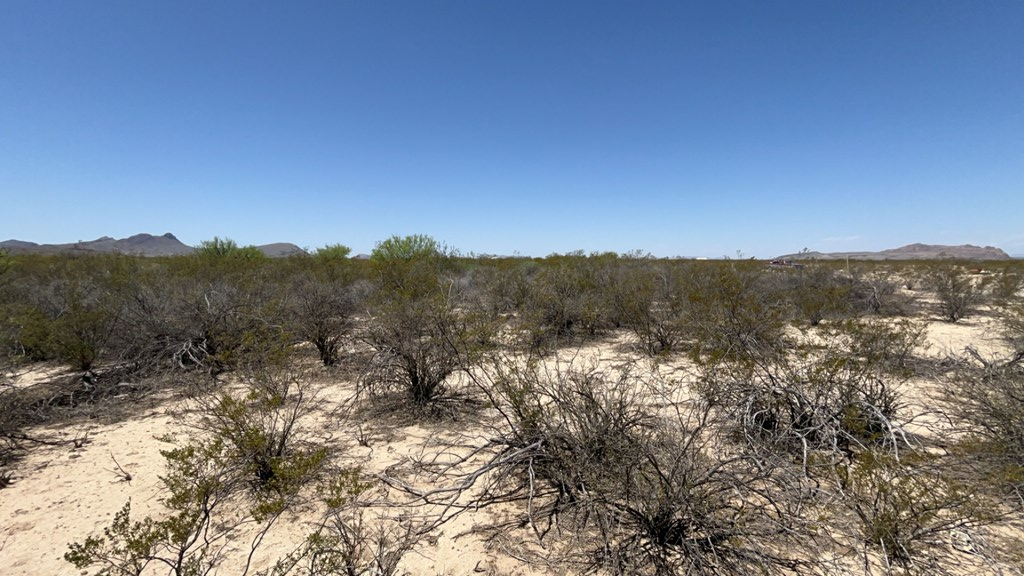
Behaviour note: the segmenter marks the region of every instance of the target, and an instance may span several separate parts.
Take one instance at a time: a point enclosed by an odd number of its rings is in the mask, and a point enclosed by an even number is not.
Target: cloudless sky
[[[878,250],[914,242],[991,245],[1024,254],[1024,2],[1015,0],[629,2],[525,0],[221,1],[1,0],[0,24],[0,237],[50,243],[172,232],[188,245],[220,235],[244,244],[287,242],[310,247],[341,242],[362,253],[393,234],[426,233],[464,252],[536,255],[570,251],[649,251],[659,256],[768,256],[808,249],[825,251]]]

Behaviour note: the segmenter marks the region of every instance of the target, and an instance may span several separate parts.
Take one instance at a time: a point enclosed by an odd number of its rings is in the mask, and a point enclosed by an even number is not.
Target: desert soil
[[[159,480],[164,464],[160,451],[170,446],[160,438],[185,436],[192,432],[176,415],[181,399],[156,400],[136,417],[118,423],[83,422],[54,429],[38,429],[65,439],[79,439],[78,446],[40,447],[17,465],[13,484],[0,492],[0,573],[7,576],[86,575],[97,570],[78,570],[62,558],[71,543],[102,532],[122,506],[130,500],[134,517],[161,513]],[[472,421],[427,423],[389,422],[366,411],[362,412],[364,431],[369,430],[368,447],[356,443],[357,431],[350,422],[330,422],[329,416],[313,427],[329,441],[343,447],[347,464],[360,465],[368,476],[408,462],[408,458],[435,450],[439,434],[473,436],[484,433]],[[424,542],[403,560],[402,568],[410,574],[463,576],[482,574],[532,574],[545,573],[516,559],[518,546],[529,547],[525,530],[522,541],[487,541],[480,535],[468,533],[481,517],[466,514],[441,527],[434,539]],[[939,356],[971,346],[990,357],[1005,351],[993,318],[981,316],[953,324],[931,319],[927,321],[928,346],[920,354]],[[290,514],[275,526],[257,555],[253,572],[271,567],[275,559],[299,546],[317,515],[313,509]],[[683,360],[655,366],[629,351],[627,335],[579,350],[574,362],[598,362],[608,366],[633,360],[664,378],[675,379],[686,372]],[[229,559],[217,573],[237,574],[249,543],[245,537],[230,543]],[[325,380],[321,393],[326,399],[347,397],[354,390],[351,382]],[[930,403],[929,382],[911,382],[910,401],[923,407]],[[22,375],[16,385],[29,386],[53,376],[54,368]],[[966,573],[1001,573],[997,567],[966,562]],[[1013,533],[1015,525],[1009,522],[999,529]],[[129,482],[118,466],[132,476]],[[852,574],[863,567],[853,564]]]

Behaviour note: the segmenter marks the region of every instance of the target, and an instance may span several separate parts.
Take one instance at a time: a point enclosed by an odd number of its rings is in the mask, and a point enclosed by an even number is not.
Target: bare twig
[[[119,481],[124,481],[130,485],[133,478],[132,474],[126,471],[118,462],[111,451],[110,455],[115,465],[115,470],[110,470],[118,477]]]

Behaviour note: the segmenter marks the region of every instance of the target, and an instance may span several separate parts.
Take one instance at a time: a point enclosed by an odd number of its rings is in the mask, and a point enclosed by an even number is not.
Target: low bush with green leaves
[[[697,266],[689,276],[686,288],[687,300],[687,332],[691,340],[690,355],[697,364],[725,360],[749,363],[775,359],[783,355],[788,344],[785,334],[787,309],[784,298],[774,283],[766,281],[767,272],[757,262],[741,261],[707,262]]]
[[[636,338],[642,351],[653,357],[677,351],[682,347],[688,335],[687,324],[688,305],[687,280],[686,275],[694,268],[673,263],[662,264],[646,259],[625,259],[616,272],[616,279],[609,288],[612,307],[619,322],[630,330]]]
[[[523,334],[526,346],[533,351],[543,351],[597,336],[611,325],[611,309],[605,291],[603,270],[608,262],[614,258],[610,255],[599,255],[585,256],[581,251],[567,254],[549,256],[533,278],[519,313],[519,328]]]
[[[959,451],[998,491],[1011,496],[1019,506],[1024,506],[1024,351],[1017,350],[1008,358],[987,358],[969,347],[966,357],[959,359],[953,371],[943,382],[944,402],[947,414],[962,426],[964,435],[959,444]]]
[[[419,407],[428,406],[446,395],[449,376],[473,365],[481,349],[491,345],[495,324],[468,306],[457,281],[456,263],[448,252],[429,236],[393,237],[379,244],[370,258],[380,276],[376,289],[369,299],[370,316],[360,336],[375,351],[361,379],[362,390],[377,398],[399,391],[412,404]]]
[[[788,297],[798,317],[812,326],[817,326],[824,320],[848,316],[850,312],[851,281],[840,276],[832,268],[820,263],[813,263],[802,268],[781,271],[781,289]]]
[[[934,269],[929,273],[928,280],[929,284],[934,291],[938,300],[938,305],[940,316],[950,322],[956,322],[975,313],[978,306],[983,302],[984,296],[983,288],[961,266],[953,265],[943,265]]]
[[[223,391],[195,400],[190,417],[200,434],[184,445],[162,450],[167,470],[161,478],[163,513],[138,520],[131,517],[131,504],[127,502],[101,536],[88,536],[84,541],[72,543],[64,558],[80,569],[98,567],[100,575],[140,575],[153,563],[176,576],[196,576],[215,573],[224,560],[229,542],[244,533],[252,534],[250,552],[239,572],[246,575],[260,543],[284,511],[303,498],[302,488],[320,478],[328,452],[326,447],[312,445],[303,436],[303,420],[315,406],[308,385],[297,378],[259,372],[245,379],[245,393]]]
[[[905,571],[933,574],[959,574],[957,567],[947,565],[945,541],[954,530],[962,533],[994,519],[994,507],[968,485],[952,480],[941,473],[941,464],[931,457],[915,456],[898,461],[887,455],[879,455],[869,451],[860,454],[849,463],[838,466],[837,470],[844,496],[843,505],[855,517],[853,535],[862,542],[865,573],[871,573],[871,560],[877,554],[882,564],[882,572],[889,574]]]

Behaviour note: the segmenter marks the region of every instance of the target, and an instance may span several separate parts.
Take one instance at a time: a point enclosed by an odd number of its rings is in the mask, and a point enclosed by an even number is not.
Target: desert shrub
[[[245,246],[240,246],[233,240],[227,238],[223,239],[215,236],[213,239],[200,242],[196,248],[194,254],[200,258],[217,259],[257,260],[267,258],[257,247],[251,245]]]
[[[49,343],[51,320],[47,315],[36,307],[24,304],[9,306],[6,321],[6,346],[8,353],[19,357],[23,360],[36,362],[52,359],[55,355]]]
[[[862,263],[851,270],[850,287],[848,298],[849,305],[853,312],[860,314],[869,314],[888,317],[899,316],[910,316],[914,311],[914,296],[902,293],[898,273],[890,267],[876,265],[865,268],[866,264]]]
[[[173,258],[150,270],[138,290],[129,301],[126,319],[131,337],[125,340],[124,357],[162,369],[202,369],[216,375],[260,354],[260,343],[277,341],[284,335],[287,312],[284,292],[288,286],[272,277],[272,263],[265,260],[254,260]]]
[[[8,373],[10,366],[8,362],[0,359],[0,489],[6,488],[12,481],[12,474],[8,469],[21,454],[21,446],[18,440],[20,436],[22,423],[16,413],[18,406],[14,400],[16,393],[9,378]]]
[[[140,575],[153,563],[178,576],[189,576],[214,573],[222,562],[227,543],[241,536],[243,528],[253,534],[249,554],[241,573],[247,573],[255,552],[280,515],[301,497],[300,489],[318,477],[327,453],[326,448],[307,445],[302,441],[300,420],[311,411],[313,399],[307,386],[294,375],[251,374],[245,381],[247,392],[241,395],[226,391],[196,400],[191,418],[200,435],[187,444],[161,451],[167,465],[162,479],[164,515],[132,520],[130,501],[116,515],[102,536],[88,536],[84,541],[72,543],[64,559],[81,569],[97,566],[101,575]]]
[[[393,236],[378,243],[371,253],[371,262],[378,275],[380,288],[385,292],[411,299],[416,299],[422,296],[431,296],[437,289],[441,277],[452,271],[455,265],[454,252],[429,236],[418,234],[401,237]]]
[[[583,338],[593,337],[609,325],[608,302],[598,281],[598,256],[587,258],[581,251],[569,254],[549,256],[534,277],[521,309],[520,324],[525,336],[527,346],[534,351],[548,349]]]
[[[350,275],[317,273],[311,270],[292,279],[289,288],[290,289],[288,323],[293,334],[315,345],[321,362],[326,366],[334,365],[338,359],[338,350],[342,341],[351,331],[353,324],[353,317],[361,300],[361,296]]]
[[[383,264],[395,265],[400,262],[411,262],[421,258],[434,258],[444,256],[447,252],[444,246],[434,238],[423,234],[415,234],[403,236],[394,235],[376,244],[371,254],[371,260]],[[396,275],[396,279],[401,280]]]
[[[784,334],[786,309],[784,296],[764,277],[766,273],[757,263],[741,261],[699,263],[693,267],[686,281],[687,313],[686,328],[691,340],[690,356],[699,363],[716,362],[724,359],[749,362],[764,358],[771,359],[783,354],[787,343]]]
[[[928,277],[929,284],[936,294],[940,315],[952,323],[973,314],[978,306],[982,301],[983,291],[961,267],[953,265],[945,265],[932,270]]]
[[[1024,505],[1024,351],[1018,351],[1008,359],[988,359],[972,349],[968,349],[968,356],[958,359],[956,368],[943,384],[944,402],[947,412],[963,426],[965,436],[960,450],[979,467],[985,477],[994,482],[998,488],[1008,490]]]
[[[686,324],[687,302],[685,269],[679,264],[662,264],[650,261],[638,260],[626,262],[617,269],[618,277],[609,290],[612,308],[619,321],[631,331],[638,340],[641,350],[652,357],[678,350],[685,340],[687,328]]]
[[[925,325],[906,319],[887,322],[859,321],[846,321],[835,326],[828,334],[844,340],[851,357],[856,358],[879,376],[885,376],[907,378],[915,373],[916,352],[925,345],[926,335]]]
[[[300,485],[311,477],[327,456],[327,450],[310,445],[303,423],[317,408],[316,393],[309,381],[309,375],[295,368],[280,364],[275,366],[260,365],[240,371],[241,391],[228,388],[193,398],[190,411],[193,426],[212,436],[212,441],[223,445],[221,457],[236,462],[238,470],[246,477],[254,492],[260,495],[275,494],[294,494]]]
[[[344,576],[395,576],[399,574],[398,564],[423,535],[410,523],[381,517],[374,526],[360,506],[359,497],[373,486],[361,480],[359,468],[348,468],[336,472],[324,490],[326,513],[316,528],[299,548],[278,561],[271,572],[272,576],[284,576],[288,574],[303,576],[337,575]]]
[[[500,414],[500,421],[472,459],[459,459],[456,464],[419,463],[449,482],[420,491],[390,476],[384,480],[417,496],[420,502],[443,506],[439,524],[460,511],[513,502],[521,504],[519,514],[490,528],[499,531],[511,526],[531,527],[538,539],[558,538],[557,554],[547,554],[573,570],[627,574],[714,574],[780,573],[801,563],[780,552],[782,541],[797,545],[783,526],[792,519],[772,503],[771,473],[743,457],[732,457],[710,449],[709,411],[696,405],[670,403],[667,412],[657,408],[668,400],[658,392],[659,386],[627,371],[609,375],[597,370],[566,367],[545,369],[526,359],[504,359],[490,366],[480,385]],[[743,498],[759,501],[761,505],[747,505]],[[471,488],[475,497],[465,499]]]
[[[10,289],[10,271],[14,266],[6,251],[0,249],[0,375],[0,385],[7,376],[9,362],[14,350],[14,344],[16,340],[16,333],[12,317],[14,312],[13,295]]]
[[[316,533],[309,535],[303,548],[286,560],[279,562],[272,573],[275,576],[289,574],[304,576],[396,576],[407,573],[399,570],[399,563],[421,537],[409,528],[387,525],[371,527],[361,513],[346,515],[335,513],[324,522]]]
[[[7,351],[7,344],[10,338],[8,331],[10,329],[9,316],[11,309],[11,304],[13,295],[10,291],[11,277],[11,271],[14,266],[13,261],[6,251],[0,248],[0,345],[4,346],[4,352]]]
[[[349,514],[334,513],[322,523],[318,531],[308,536],[303,547],[289,557],[278,562],[272,572],[274,576],[293,574],[301,576],[395,576],[408,573],[399,571],[399,563],[420,537],[407,529],[386,526],[370,527],[363,513]]]
[[[798,269],[781,271],[781,289],[788,297],[798,317],[815,327],[824,319],[846,316],[850,311],[850,296],[851,288],[849,280],[841,277],[831,268],[818,262]]]
[[[239,498],[239,482],[225,462],[220,443],[208,443],[175,448],[161,452],[167,463],[167,470],[161,481],[166,494],[163,501],[167,513],[162,518],[146,517],[141,520],[132,520],[130,502],[125,504],[101,536],[88,536],[84,541],[72,543],[63,558],[79,569],[98,567],[100,576],[126,575],[141,576],[150,564],[162,565],[163,569],[176,576],[203,575],[213,573],[223,560],[223,553],[228,540],[236,537],[240,528],[257,521],[262,524],[253,540],[253,552],[283,509],[268,507],[259,510]],[[250,556],[243,573],[247,572]]]
[[[464,307],[451,254],[427,236],[408,236],[404,238],[393,237],[378,244],[371,257],[380,276],[378,287],[370,300],[371,317],[360,336],[376,351],[362,378],[362,390],[378,398],[400,390],[413,405],[425,406],[445,395],[447,380],[455,371],[472,366],[479,348],[489,345],[494,327],[483,317]]]
[[[928,284],[928,277],[934,266],[934,263],[923,264],[919,261],[914,263],[905,263],[899,270],[898,276],[903,287],[908,291],[915,291]]]
[[[11,289],[19,304],[12,307],[11,320],[14,326],[15,348],[31,360],[56,359],[69,364],[77,370],[88,370],[108,354],[107,347],[119,327],[122,306],[120,284],[130,281],[133,266],[131,258],[114,256],[96,256],[79,258],[59,257],[36,259],[23,263]]]
[[[942,560],[943,550],[942,539],[954,530],[962,531],[993,519],[992,507],[966,485],[957,482],[940,473],[942,467],[933,458],[921,457],[897,461],[891,457],[864,451],[851,462],[836,467],[844,491],[843,506],[854,514],[854,537],[863,543],[865,572],[870,572],[871,551],[878,551],[884,564],[884,572],[891,575],[896,567],[902,570],[914,569],[922,573],[960,573],[955,569],[949,570]]]
[[[538,265],[531,260],[521,259],[505,259],[478,266],[471,271],[472,298],[475,302],[475,307],[489,315],[496,317],[505,314],[511,314],[521,309],[526,301],[530,288],[531,277],[536,273]]]
[[[1018,355],[1024,352],[1024,301],[1020,301],[1006,308],[1004,318],[1005,326],[1005,336],[1010,346],[1015,350]]]
[[[895,455],[914,446],[901,423],[902,398],[901,385],[909,375],[897,369],[904,353],[894,348],[920,332],[889,332],[854,325],[824,336],[828,339],[818,347],[802,349],[795,354],[754,363],[730,361],[701,364],[697,391],[709,405],[721,409],[732,424],[734,437],[756,455],[770,459],[791,456],[796,458],[807,473],[814,464],[830,464],[867,449],[879,449]]]
[[[123,256],[53,257],[25,257],[9,290],[15,302],[7,308],[7,348],[31,360],[58,359],[83,370],[96,367],[141,372],[198,366],[217,371],[230,366],[249,334],[282,331],[281,283],[269,281],[270,264],[266,262],[227,258],[215,259],[184,257],[149,259]]]
[[[140,375],[169,370],[173,366],[172,359],[188,339],[188,316],[181,298],[190,282],[187,278],[176,276],[170,267],[158,262],[154,262],[147,266],[140,267],[134,275],[134,282],[124,287],[123,292],[120,328],[116,334],[112,345],[114,357],[124,363],[133,364]]]
[[[416,406],[425,406],[444,396],[447,391],[447,379],[457,371],[471,367],[475,363],[480,351],[489,346],[494,330],[493,325],[485,318],[458,307],[456,293],[440,293],[433,297],[387,299],[376,304],[371,317],[362,333],[362,338],[376,351],[362,378],[362,389],[374,397],[381,397],[399,391]]]
[[[1007,306],[1020,301],[1020,293],[1022,288],[1024,288],[1024,276],[1019,271],[1011,269],[1004,269],[997,272],[986,284],[992,301],[1001,306]]]
[[[6,275],[11,265],[6,251],[0,250],[0,414],[5,415],[0,417],[0,478],[5,474],[4,468],[12,460],[11,447],[7,443],[6,437],[17,428],[9,420],[9,414],[8,395],[13,391],[13,362],[9,345],[11,337],[10,331],[8,301],[6,297],[7,279]]]
[[[346,261],[351,253],[351,248],[341,244],[329,244],[315,250],[313,254],[314,257],[319,260],[332,261]]]
[[[103,347],[116,328],[117,318],[100,303],[91,301],[77,293],[69,294],[68,307],[51,323],[50,336],[50,344],[56,357],[60,360],[70,363],[72,367],[78,370],[88,370],[102,357]]]

